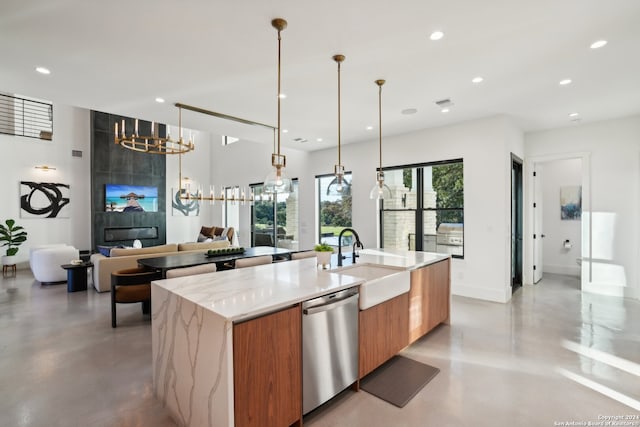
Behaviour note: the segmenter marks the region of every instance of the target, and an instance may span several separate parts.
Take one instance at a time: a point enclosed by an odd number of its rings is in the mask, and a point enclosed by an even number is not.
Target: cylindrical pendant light
[[[382,87],[385,83],[385,80],[380,79],[375,81],[379,88],[378,94],[379,124],[379,167],[377,174],[376,183],[370,192],[370,198],[379,200],[391,198],[391,190],[384,182],[384,173],[382,169],[382,116],[381,112],[382,108],[381,104],[382,92]]]
[[[291,193],[293,188],[291,179],[287,178],[284,170],[286,166],[286,156],[281,154],[280,150],[281,146],[281,33],[287,26],[287,21],[280,18],[272,19],[271,25],[278,31],[278,52],[277,75],[277,150],[271,157],[271,161],[273,168],[272,172],[266,177],[264,184],[264,192],[269,194],[280,193]]]

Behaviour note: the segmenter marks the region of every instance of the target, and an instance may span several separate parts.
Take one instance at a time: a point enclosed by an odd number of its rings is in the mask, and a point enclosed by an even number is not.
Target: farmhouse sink
[[[361,264],[342,267],[331,271],[334,273],[339,273],[361,278],[366,280],[360,287],[359,309],[363,310],[371,307],[409,291],[410,287],[410,272],[407,270],[375,265]]]

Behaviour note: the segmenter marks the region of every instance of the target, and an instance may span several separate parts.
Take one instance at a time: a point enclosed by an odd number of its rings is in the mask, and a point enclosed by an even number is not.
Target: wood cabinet
[[[411,272],[411,288],[409,292],[409,345],[430,331],[440,323],[448,323],[450,314],[450,260],[446,259]]]
[[[359,312],[359,378],[362,378],[406,347],[408,342],[409,306],[409,295],[406,293],[367,309]]]
[[[430,331],[440,323],[448,323],[450,306],[450,284],[449,259],[420,268],[411,272],[410,285],[410,291],[372,307],[359,312],[359,378],[361,379],[412,343]]]
[[[234,325],[233,332],[234,403],[235,427],[253,426],[268,427],[301,426],[302,416],[301,341],[301,307],[297,306]]]

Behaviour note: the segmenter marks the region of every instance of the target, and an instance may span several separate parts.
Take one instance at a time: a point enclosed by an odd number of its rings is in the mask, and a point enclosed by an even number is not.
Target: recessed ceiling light
[[[406,115],[411,115],[416,113],[417,111],[417,109],[415,108],[408,108],[401,111],[401,114]]]
[[[472,78],[472,83],[481,83],[483,80],[483,78],[479,76]]]
[[[156,97],[155,100],[156,102],[160,103],[164,103],[165,101],[164,99],[160,97]]]
[[[290,132],[286,129],[283,129],[282,131],[283,133],[287,133]]]
[[[432,41],[436,41],[442,39],[444,35],[445,34],[441,31],[433,31],[435,32],[431,33],[430,38]]]
[[[572,83],[572,80],[570,79],[564,79],[559,82],[559,85],[567,85]]]
[[[598,40],[590,45],[590,48],[593,49],[597,49],[602,47],[606,45],[608,41],[604,40]]]
[[[445,113],[447,113],[451,110],[448,108],[444,108],[440,110],[442,111],[440,112]]]
[[[569,113],[569,117],[578,117],[579,115],[579,113],[575,112],[571,112],[573,113]]]
[[[321,138],[317,138],[316,140],[317,142],[321,142],[324,140]]]
[[[50,70],[44,67],[37,67],[36,70],[38,72],[42,74],[43,74],[47,75],[51,73]]]
[[[374,128],[372,126],[368,126],[367,125],[366,130],[371,130]]]
[[[279,98],[283,99],[287,98],[287,95],[283,93],[280,93],[279,96]]]

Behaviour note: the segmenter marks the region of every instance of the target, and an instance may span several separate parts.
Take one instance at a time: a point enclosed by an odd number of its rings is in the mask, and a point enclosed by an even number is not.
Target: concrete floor
[[[403,352],[407,356],[439,368],[441,372],[401,410],[367,393],[346,391],[305,418],[305,426],[395,426],[555,426],[562,422],[597,422],[601,416],[640,415],[640,302],[580,293],[577,279],[554,275],[547,275],[539,285],[518,290],[509,304],[499,304],[453,296],[451,326],[441,326]],[[174,426],[167,412],[153,396],[151,380],[151,347],[150,320],[142,316],[139,304],[118,306],[120,327],[112,330],[110,323],[109,293],[99,294],[94,291],[66,293],[66,285],[41,286],[28,271],[21,270],[15,278],[3,278],[0,283],[0,426]],[[632,420],[632,426],[640,426],[640,420]]]

